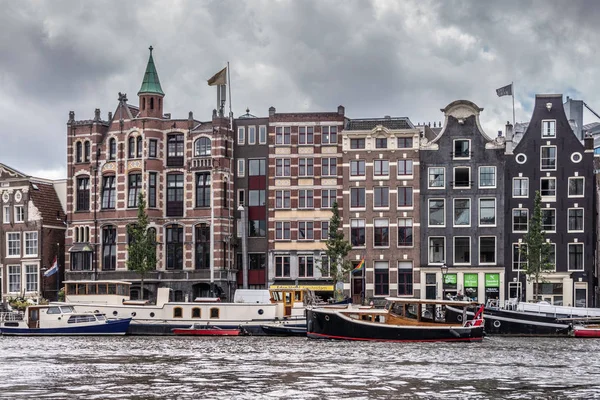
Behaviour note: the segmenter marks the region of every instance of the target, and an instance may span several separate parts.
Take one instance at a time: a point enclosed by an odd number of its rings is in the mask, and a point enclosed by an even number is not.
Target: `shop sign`
[[[444,284],[448,284],[455,285],[457,284],[457,274],[445,274],[444,277]]]
[[[465,273],[464,276],[464,286],[465,288],[470,287],[474,288],[478,287],[478,274],[474,273]]]
[[[485,286],[488,287],[499,287],[500,285],[499,278],[499,274],[497,273],[486,273],[485,276]]]

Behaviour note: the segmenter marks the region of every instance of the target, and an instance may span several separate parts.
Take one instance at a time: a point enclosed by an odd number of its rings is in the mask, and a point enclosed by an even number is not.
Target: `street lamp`
[[[448,267],[446,263],[443,263],[441,267],[442,277],[444,277],[448,272]]]
[[[45,298],[45,272],[46,272],[48,268],[45,266],[40,270],[41,274],[41,287],[42,285],[41,296],[44,300]]]

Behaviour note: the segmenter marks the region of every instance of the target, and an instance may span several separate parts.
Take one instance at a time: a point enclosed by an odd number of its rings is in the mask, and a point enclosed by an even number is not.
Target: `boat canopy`
[[[452,306],[463,307],[472,306],[476,306],[480,304],[476,302],[466,301],[439,300],[433,299],[425,299],[405,298],[391,297],[387,297],[386,300],[390,302],[398,303],[411,304],[430,304]]]

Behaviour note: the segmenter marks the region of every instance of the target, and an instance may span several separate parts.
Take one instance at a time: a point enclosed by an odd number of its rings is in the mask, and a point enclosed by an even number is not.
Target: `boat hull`
[[[398,326],[352,320],[342,316],[338,313],[322,309],[307,310],[307,337],[315,339],[332,339],[364,341],[411,342],[432,342],[436,341],[469,342],[481,341],[483,337],[483,326],[472,327],[452,326],[429,327],[419,326]]]
[[[242,335],[241,329],[213,329],[209,328],[205,329],[191,329],[174,329],[173,334],[180,336],[238,336]]]
[[[307,336],[307,329],[306,324],[300,325],[273,324],[272,324],[266,324],[261,326],[266,335],[273,336]]]
[[[569,325],[563,322],[559,322],[555,317],[538,314],[525,313],[520,311],[504,310],[487,307],[484,309],[485,321],[485,335],[492,335],[529,336],[568,336],[569,332]],[[446,307],[446,316],[447,320],[460,323],[462,320],[462,310],[451,307]],[[467,316],[472,318],[475,313],[471,310],[467,312]]]
[[[572,336],[579,338],[600,338],[600,328],[573,327],[575,328],[573,328]]]
[[[49,328],[33,328],[4,326],[0,327],[0,334],[10,336],[93,336],[116,335],[125,335],[130,325],[131,319],[122,319],[118,320],[111,320],[96,324],[80,326],[72,326]]]

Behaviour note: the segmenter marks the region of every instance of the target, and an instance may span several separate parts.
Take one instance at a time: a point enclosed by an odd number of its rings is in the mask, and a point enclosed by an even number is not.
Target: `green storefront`
[[[486,304],[489,299],[500,299],[500,273],[485,273],[485,298]]]
[[[443,299],[448,299],[448,295],[452,297],[457,295],[457,273],[449,273],[443,275]]]
[[[479,281],[477,273],[464,273],[464,295],[468,297],[473,301],[478,301],[478,281]]]

